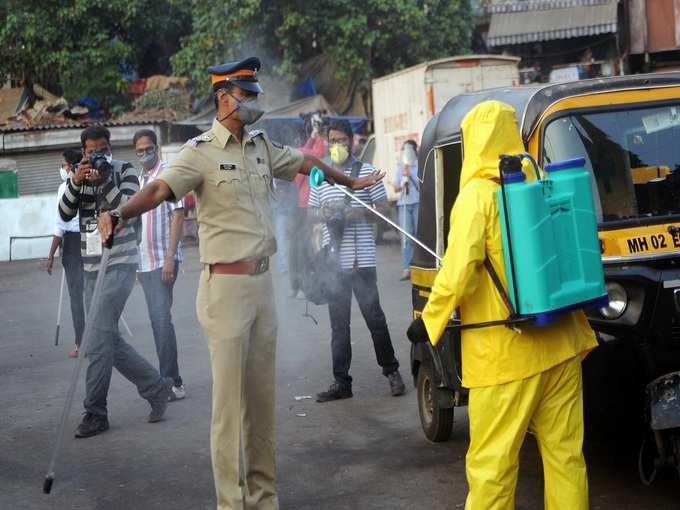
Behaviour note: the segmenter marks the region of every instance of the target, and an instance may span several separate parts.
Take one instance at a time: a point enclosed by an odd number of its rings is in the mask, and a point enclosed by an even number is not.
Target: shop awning
[[[597,35],[617,32],[617,12],[618,0],[530,0],[523,2],[505,2],[490,5],[488,9],[491,14],[490,24],[487,41],[487,46],[499,46]]]

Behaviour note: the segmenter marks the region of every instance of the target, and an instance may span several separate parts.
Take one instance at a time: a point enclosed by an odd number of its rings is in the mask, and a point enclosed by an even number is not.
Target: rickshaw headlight
[[[606,288],[608,293],[609,305],[600,309],[600,312],[603,317],[609,320],[614,320],[620,318],[625,312],[627,308],[629,299],[625,287],[619,283],[615,282],[606,282]]]

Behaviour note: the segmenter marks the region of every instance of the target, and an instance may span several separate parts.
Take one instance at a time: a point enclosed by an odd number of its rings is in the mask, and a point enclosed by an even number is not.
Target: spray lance
[[[340,185],[326,181],[329,184],[335,187],[352,200],[358,203],[376,216],[384,221],[400,232],[422,248],[440,262],[442,259],[431,249],[421,241],[400,227],[384,215],[349,191]],[[310,186],[313,188],[320,186],[325,180],[325,175],[323,171],[315,166],[310,171],[309,177],[310,181]],[[443,373],[443,366],[438,352],[430,342],[427,342],[432,358],[439,373]]]
[[[310,187],[319,187],[324,181],[335,187],[352,200],[356,202],[387,223],[419,246],[441,263],[442,259],[439,255],[418,239],[403,229],[377,210],[340,185],[326,181],[324,172],[317,167],[313,167],[310,171]],[[510,315],[507,319],[468,324],[462,324],[458,321],[451,321],[448,328],[458,330],[483,328],[502,325],[514,328],[518,325],[530,323],[536,319],[532,316],[521,316],[516,314],[513,309],[509,299],[504,299],[510,310]],[[507,295],[502,287],[501,283],[490,264],[486,264],[490,272],[495,285],[501,290],[502,295]],[[516,157],[520,159],[527,158],[531,160],[539,176],[537,165],[531,156],[527,154],[522,154]],[[501,184],[503,187],[503,177],[501,177]]]
[[[319,168],[315,166],[310,171],[309,177],[310,181],[310,186],[313,188],[320,186],[324,182],[336,187],[340,191],[348,197],[368,210],[414,242],[439,261],[442,259],[431,249],[421,241],[403,229],[387,217],[378,211],[370,205],[343,187],[330,182],[326,180],[324,172]]]

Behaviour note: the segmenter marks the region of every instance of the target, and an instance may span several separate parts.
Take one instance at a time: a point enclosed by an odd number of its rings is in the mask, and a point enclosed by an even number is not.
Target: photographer
[[[308,256],[311,226],[308,221],[307,211],[310,192],[309,176],[299,174],[294,178],[294,183],[297,189],[297,205],[293,225],[297,226],[291,231],[292,236],[289,256],[290,296],[299,299],[305,299],[303,288],[304,273],[309,265]],[[321,159],[327,157],[328,145],[326,140],[322,133],[325,121],[317,111],[309,119],[311,133],[309,138],[304,145],[298,148],[303,154]]]
[[[105,275],[101,298],[92,309],[92,297],[101,259],[101,240],[97,228],[97,219],[101,211],[109,210],[120,206],[139,190],[138,173],[130,163],[113,160],[111,155],[110,134],[106,127],[90,126],[81,133],[83,158],[66,182],[66,189],[58,204],[62,220],[69,221],[78,214],[80,219],[81,249],[85,273],[85,300],[89,317],[95,321],[93,334],[86,354],[89,360],[86,379],[85,415],[75,434],[77,438],[91,437],[108,429],[107,398],[113,366],[136,386],[139,392],[152,406],[148,422],[160,421],[167,407],[172,381],[163,380],[156,369],[123,340],[118,329],[119,320],[133,286],[138,262],[138,238],[134,221],[128,222],[116,235]]]

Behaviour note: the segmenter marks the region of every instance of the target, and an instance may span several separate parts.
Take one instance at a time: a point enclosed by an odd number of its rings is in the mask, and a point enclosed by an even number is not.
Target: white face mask
[[[406,165],[412,165],[417,161],[417,156],[415,151],[412,145],[406,144],[402,150],[402,163]]]
[[[66,181],[69,175],[69,173],[62,165],[60,168],[60,176],[62,180],[62,181]]]

